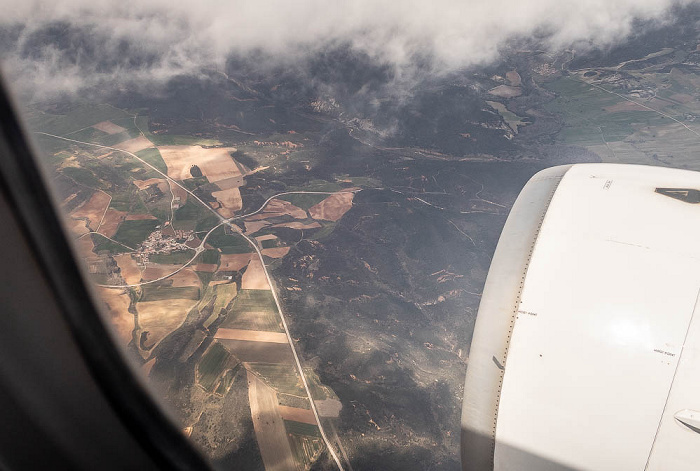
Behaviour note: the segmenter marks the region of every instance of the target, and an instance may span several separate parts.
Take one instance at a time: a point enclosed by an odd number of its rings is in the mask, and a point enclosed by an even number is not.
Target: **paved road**
[[[280,193],[270,197],[254,212],[226,219],[184,186],[141,158],[131,152],[116,148],[77,140],[42,132],[36,132],[39,134],[79,144],[108,149],[125,153],[152,169],[170,182],[179,186],[210,211],[222,222],[209,231],[197,249],[197,253],[191,260],[174,272],[157,280],[152,280],[143,284],[156,282],[167,278],[182,270],[193,261],[204,246],[204,242],[211,232],[222,224],[226,224],[246,239],[254,249],[259,257],[276,304],[294,357],[297,368],[305,388],[313,412],[318,422],[319,430],[328,450],[340,471],[343,471],[343,467],[325,432],[322,424],[305,375],[294,343],[289,331],[285,317],[276,292],[261,252],[256,243],[246,235],[240,232],[240,228],[232,223],[232,221],[242,219],[258,213],[264,209],[270,201],[280,196],[291,194],[332,194],[337,192],[292,191]],[[123,288],[129,285],[117,285],[115,286],[104,286],[110,288]],[[355,192],[360,190],[352,190]]]

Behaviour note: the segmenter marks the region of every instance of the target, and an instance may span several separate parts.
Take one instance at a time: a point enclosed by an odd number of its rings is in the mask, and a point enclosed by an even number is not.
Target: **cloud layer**
[[[280,64],[292,64],[332,44],[346,44],[377,62],[392,67],[397,77],[411,74],[417,64],[429,64],[431,73],[439,74],[496,59],[503,44],[513,38],[538,36],[544,45],[554,50],[569,47],[604,47],[622,39],[632,32],[634,20],[661,22],[668,20],[669,8],[694,0],[473,0],[469,1],[439,0],[355,0],[351,2],[259,0],[176,2],[165,0],[142,1],[80,0],[59,1],[37,0],[17,4],[11,0],[0,0],[5,3],[1,20],[4,66],[11,80],[26,90],[39,91],[38,98],[57,93],[72,93],[89,87],[130,87],[163,83],[175,75],[199,73],[203,67],[223,68],[232,53],[241,57],[256,51]]]

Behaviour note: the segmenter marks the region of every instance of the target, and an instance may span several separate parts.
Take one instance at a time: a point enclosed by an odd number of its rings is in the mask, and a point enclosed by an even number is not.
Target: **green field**
[[[220,253],[216,250],[206,250],[200,254],[199,263],[210,264],[219,264],[220,258]]]
[[[261,330],[279,332],[283,331],[279,325],[280,321],[277,311],[276,305],[270,291],[262,290],[240,290],[237,295],[227,317],[220,327],[227,328],[235,328],[249,330]]]
[[[287,195],[279,196],[279,199],[285,200],[302,209],[307,210],[329,196],[330,195],[304,194],[291,194]]]
[[[267,384],[278,392],[300,396],[304,396],[306,394],[300,378],[297,373],[295,367],[292,363],[286,364],[256,363],[248,363],[249,367],[263,379]]]
[[[90,238],[91,236],[94,246],[94,252],[96,253],[101,251],[106,250],[113,254],[123,253],[126,252],[130,252],[131,250],[106,238],[98,233],[91,233]]]
[[[314,437],[321,437],[319,430],[317,425],[313,425],[295,421],[288,420],[284,420],[286,430],[288,434],[302,435]]]
[[[150,164],[165,174],[167,174],[167,166],[164,161],[158,149],[154,148],[149,148],[134,153],[143,160]]]
[[[65,175],[80,184],[82,184],[92,188],[98,189],[104,187],[103,183],[89,170],[85,168],[79,167],[65,167],[60,171]]]
[[[177,229],[193,229],[197,231],[207,231],[221,222],[218,217],[200,203],[189,197],[187,202],[177,210],[175,212],[175,219],[172,225]]]
[[[565,122],[565,127],[557,138],[566,144],[583,145],[595,145],[607,142],[620,141],[633,134],[639,126],[656,126],[668,124],[669,120],[652,111],[623,111],[611,112],[604,109],[618,104],[625,103],[624,99],[568,77],[563,77],[547,84],[546,88],[557,93],[558,97],[553,101],[546,105],[547,110],[564,116]]]
[[[57,135],[64,135],[70,133],[74,133],[92,125],[108,120],[114,121],[126,118],[131,119],[131,117],[128,113],[108,105],[81,105],[76,107],[64,114],[53,114],[41,112],[34,110],[29,110],[25,116],[29,129],[45,132]]]
[[[134,248],[143,242],[148,236],[160,223],[156,220],[134,220],[130,221],[125,221],[121,223],[113,239],[126,245]]]
[[[315,232],[308,238],[315,240],[319,240],[331,234],[335,228],[338,222],[318,221],[323,226]]]
[[[217,313],[221,310],[226,308],[234,299],[238,292],[236,283],[228,283],[226,284],[221,284],[214,286],[215,290],[216,298],[214,305],[214,312]]]
[[[217,387],[215,393],[223,396],[228,392],[235,378],[236,374],[240,368],[240,364],[238,364],[232,369],[226,370],[226,371],[221,378]]]
[[[213,247],[221,249],[222,253],[230,254],[241,253],[249,253],[251,250],[250,244],[246,239],[239,235],[233,234],[227,234],[223,225],[212,232],[207,239],[207,243]]]
[[[142,293],[140,302],[155,301],[174,299],[188,299],[197,300],[200,296],[200,289],[197,287],[173,287],[166,284],[152,283],[150,284],[142,285]]]
[[[188,250],[186,251],[182,251],[172,252],[169,254],[154,254],[149,257],[151,262],[163,264],[171,264],[182,265],[190,261],[195,254],[195,250]]]
[[[231,356],[227,349],[217,342],[214,342],[204,355],[198,365],[197,371],[199,384],[206,390],[210,392],[213,390],[219,377],[226,367]]]
[[[290,434],[289,438],[292,451],[297,462],[302,464],[305,469],[309,469],[315,462],[319,455],[324,449],[324,445],[316,426],[308,426],[316,428],[316,435],[309,435],[312,431],[306,427],[300,428],[294,425],[289,424],[297,424],[307,426],[309,425],[297,422],[285,421],[285,425],[288,434]],[[292,432],[292,430],[298,430],[306,432],[299,434]]]
[[[264,249],[270,248],[274,248],[278,246],[278,240],[276,239],[273,239],[269,240],[263,240],[261,243],[261,247]]]
[[[276,305],[274,298],[269,290],[241,290],[237,298],[234,307],[235,310],[240,312],[269,310],[276,313],[277,311]]]

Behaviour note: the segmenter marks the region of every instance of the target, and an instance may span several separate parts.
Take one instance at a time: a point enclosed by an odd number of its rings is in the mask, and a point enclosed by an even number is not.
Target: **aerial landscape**
[[[79,93],[35,94],[26,98],[17,83],[18,105],[37,150],[76,251],[116,344],[185,434],[217,469],[311,469],[458,470],[462,391],[474,322],[490,261],[508,212],[524,183],[539,170],[555,165],[584,162],[636,163],[700,170],[697,148],[700,143],[700,8],[690,4],[673,8],[666,21],[635,20],[635,33],[606,46],[546,48],[535,37],[501,40],[496,58],[437,74],[424,74],[406,86],[393,68],[346,43],[336,42],[303,58],[298,66],[276,65],[254,53],[233,52],[223,65],[171,76],[158,89],[91,84]],[[93,33],[64,21],[31,26],[3,26],[3,53],[34,61],[31,48],[49,48],[69,56],[76,47],[95,70],[118,69],[99,50],[84,46]],[[152,59],[136,56],[134,71]],[[21,67],[8,81],[20,82]]]

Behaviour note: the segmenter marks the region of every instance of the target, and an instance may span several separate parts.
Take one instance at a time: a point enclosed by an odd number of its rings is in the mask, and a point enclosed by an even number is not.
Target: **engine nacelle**
[[[700,187],[700,173],[657,167],[607,164],[581,164],[547,169],[534,176],[519,195],[502,233],[484,289],[469,356],[462,417],[462,464],[464,471],[505,470],[582,469],[588,470],[697,469],[700,462],[700,391],[700,315],[695,316],[700,292]]]

